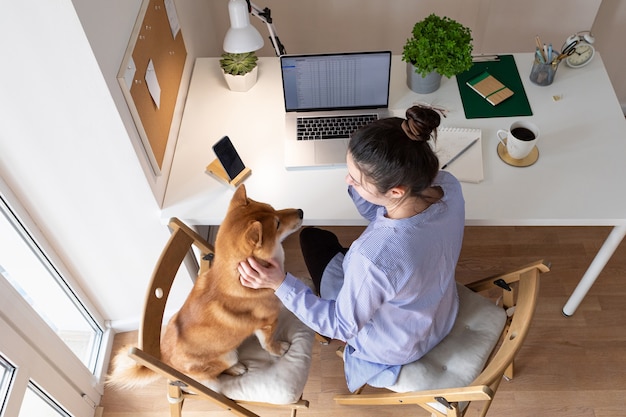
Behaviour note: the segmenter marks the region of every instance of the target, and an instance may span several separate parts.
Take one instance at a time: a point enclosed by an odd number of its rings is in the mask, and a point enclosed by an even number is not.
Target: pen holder
[[[560,61],[557,59],[555,59],[550,62],[545,63],[540,61],[536,56],[530,73],[530,80],[535,84],[541,86],[546,86],[552,84]]]

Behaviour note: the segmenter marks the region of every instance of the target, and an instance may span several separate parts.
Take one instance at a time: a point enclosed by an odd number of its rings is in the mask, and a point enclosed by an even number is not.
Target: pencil
[[[480,138],[476,138],[464,148],[459,152],[445,164],[441,167],[442,170],[446,168],[469,149],[476,143],[477,143]]]
[[[547,58],[548,57],[544,56],[543,49],[545,48],[545,44],[542,44],[540,37],[537,34],[535,41],[536,39],[536,45],[537,49],[541,55],[545,63]]]

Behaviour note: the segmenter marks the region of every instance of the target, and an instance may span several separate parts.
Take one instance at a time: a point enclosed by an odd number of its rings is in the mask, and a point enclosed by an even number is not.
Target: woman
[[[401,365],[417,360],[442,340],[452,328],[458,309],[458,298],[454,276],[463,238],[464,222],[464,202],[459,182],[449,173],[439,170],[439,162],[428,141],[435,140],[440,118],[438,113],[427,107],[414,106],[406,111],[406,119],[392,118],[379,120],[355,132],[348,145],[346,180],[349,194],[359,211],[370,223],[360,237],[346,251],[332,233],[315,228],[304,228],[301,233],[301,245],[306,264],[320,296],[316,295],[299,280],[275,264],[264,267],[251,258],[239,266],[242,285],[252,288],[272,288],[287,308],[315,331],[328,337],[345,341],[344,366],[349,390],[354,391],[366,383],[378,387],[390,386],[396,381]]]

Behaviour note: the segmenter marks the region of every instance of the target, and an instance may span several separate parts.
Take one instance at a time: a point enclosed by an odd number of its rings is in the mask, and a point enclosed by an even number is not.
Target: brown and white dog
[[[233,195],[226,216],[217,233],[215,245],[215,256],[211,268],[199,275],[183,306],[170,320],[161,339],[162,361],[197,380],[211,385],[222,371],[235,376],[246,372],[245,366],[238,361],[237,348],[249,335],[256,334],[262,347],[272,355],[281,356],[289,349],[289,342],[274,340],[274,333],[282,304],[270,289],[253,290],[240,285],[237,265],[252,255],[262,263],[271,258],[284,262],[283,240],[302,226],[303,211],[299,209],[276,210],[268,204],[258,202],[247,198],[245,186],[241,184]],[[118,352],[113,361],[114,368],[107,381],[109,385],[126,388],[147,384],[158,378],[157,374],[129,359],[126,346]]]

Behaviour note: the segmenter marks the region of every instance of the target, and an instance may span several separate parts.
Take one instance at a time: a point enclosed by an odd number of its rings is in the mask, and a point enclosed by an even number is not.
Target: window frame
[[[61,407],[74,416],[87,416],[95,414],[95,405],[99,403],[102,394],[94,385],[94,376],[45,323],[35,323],[40,318],[9,284],[2,283],[6,288],[0,288],[0,304],[7,302],[6,296],[11,290],[15,300],[11,307],[18,308],[16,312],[30,316],[17,325],[9,320],[4,315],[0,315],[0,333],[4,336],[0,349],[4,357],[14,365],[15,369],[4,406],[3,415],[11,416],[18,415],[25,393],[31,381],[53,398]],[[37,346],[30,337],[26,336],[35,328],[48,332],[48,335],[36,334],[46,342],[45,351]],[[56,357],[60,362],[54,362]]]
[[[0,353],[12,364],[16,367],[11,381],[3,415],[17,415],[26,389],[30,380],[57,401],[61,407],[76,416],[94,415],[103,393],[103,382],[109,359],[114,333],[88,298],[82,291],[67,267],[39,228],[4,181],[0,177],[0,210],[7,210],[27,232],[30,243],[34,243],[44,256],[44,261],[50,264],[66,283],[73,295],[83,305],[95,324],[101,328],[102,334],[97,348],[96,359],[91,361],[93,366],[87,367],[23,298],[11,284],[4,279],[0,279],[0,332],[3,336],[0,340]]]
[[[78,310],[82,310],[85,319],[94,330],[98,333],[94,341],[94,345],[86,366],[92,373],[97,374],[98,368],[98,360],[102,353],[102,342],[106,328],[103,319],[99,319],[93,314],[94,309],[89,307],[84,301],[85,297],[80,296],[75,289],[76,285],[72,285],[67,278],[71,275],[64,269],[64,265],[57,256],[56,262],[52,260],[56,253],[49,247],[46,251],[44,247],[46,241],[41,234],[38,239],[32,230],[33,226],[30,227],[23,222],[23,217],[17,214],[0,190],[0,216],[7,215],[7,219],[17,233],[31,250],[33,252],[33,256],[37,258],[52,279],[56,281],[60,289],[72,304],[77,307],[77,314],[82,314]]]
[[[9,393],[11,389],[13,379],[16,371],[15,369],[15,365],[6,358],[0,353],[0,369],[4,369],[0,378],[0,415],[2,415],[4,409],[7,401]]]

